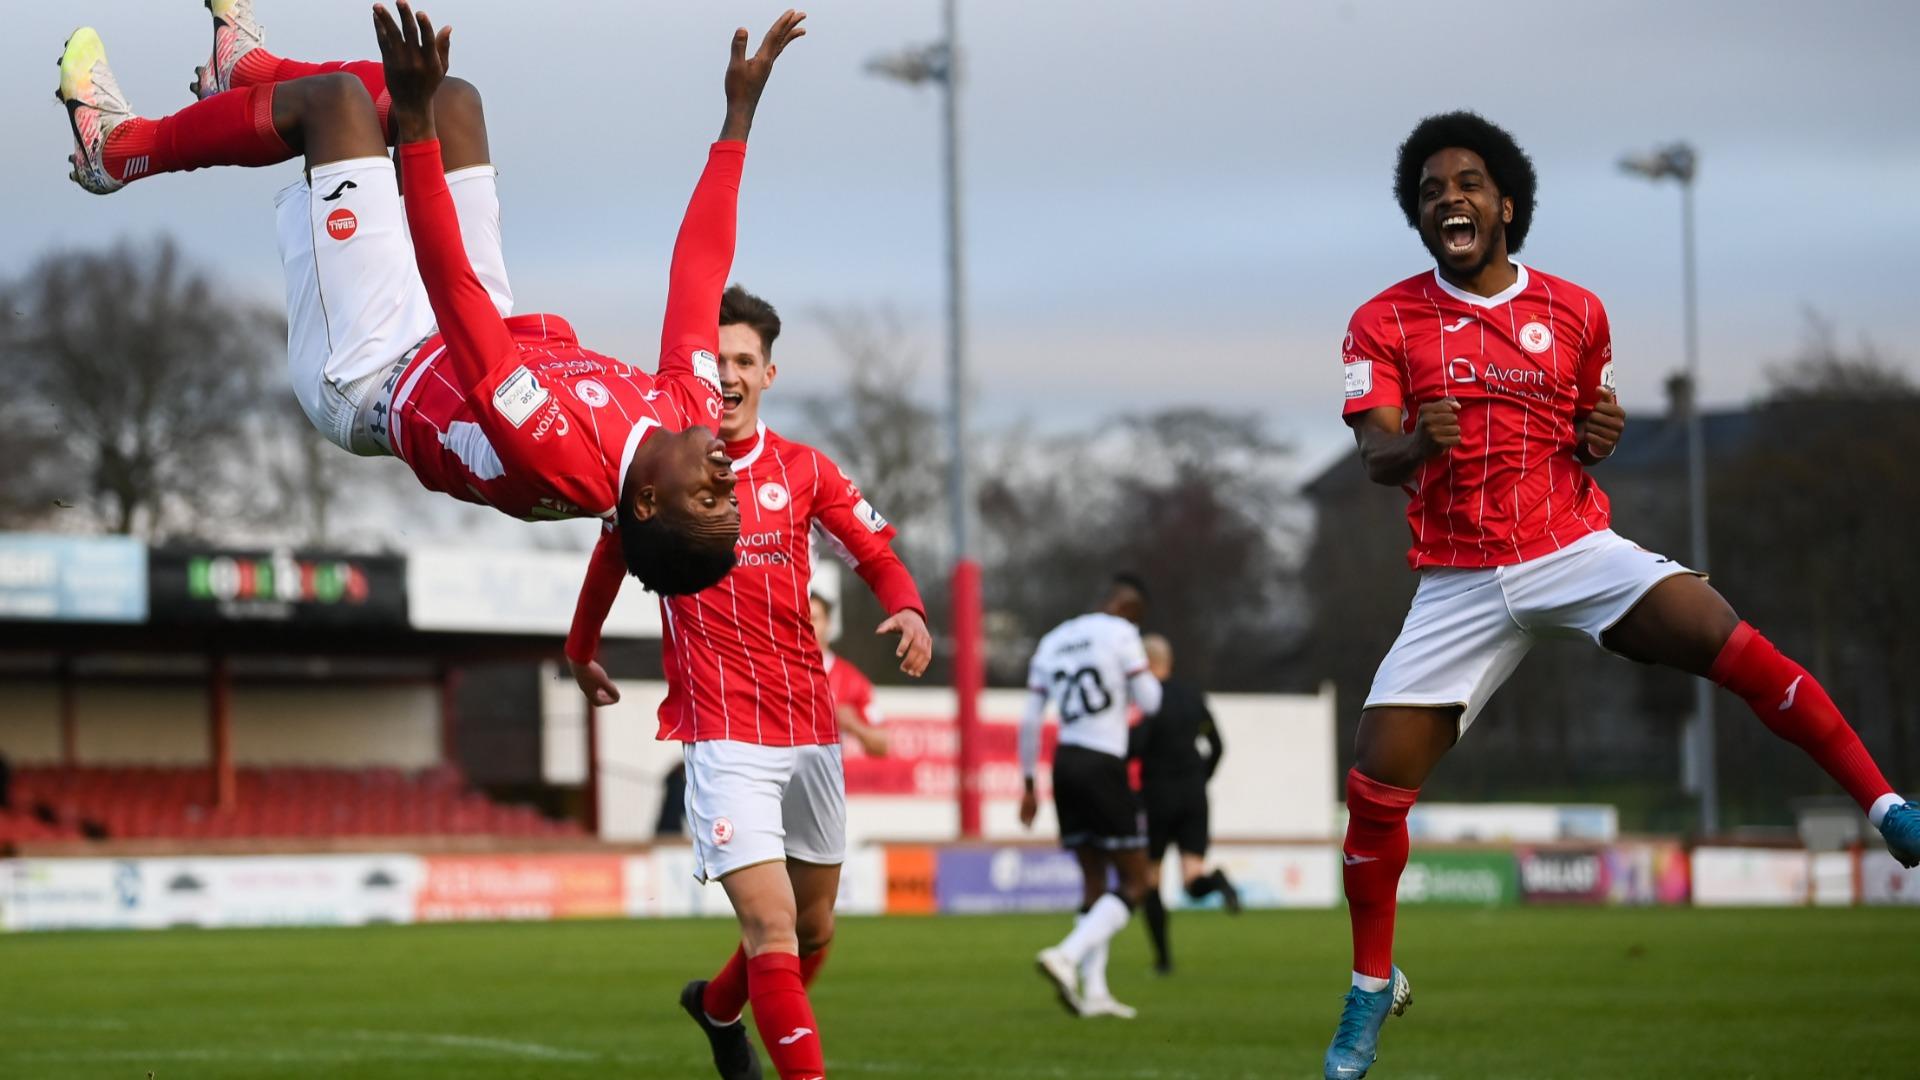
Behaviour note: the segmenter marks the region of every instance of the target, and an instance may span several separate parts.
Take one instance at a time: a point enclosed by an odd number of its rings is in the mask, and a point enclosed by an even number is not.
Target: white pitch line
[[[601,1055],[533,1042],[447,1033],[396,1032],[365,1029],[352,1029],[342,1033],[349,1037],[364,1040],[422,1044],[474,1051],[511,1054],[544,1060],[584,1062],[597,1060]]]

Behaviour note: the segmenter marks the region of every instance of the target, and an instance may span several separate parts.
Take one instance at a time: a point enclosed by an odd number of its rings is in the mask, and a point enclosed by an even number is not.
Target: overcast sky
[[[1920,362],[1920,76],[1920,5],[1899,0],[1416,4],[1365,0],[1092,3],[1079,0],[963,0],[965,182],[974,382],[983,423],[1078,424],[1117,410],[1196,402],[1260,409],[1317,464],[1342,446],[1337,346],[1350,311],[1378,290],[1430,263],[1388,195],[1393,149],[1422,114],[1471,106],[1513,130],[1541,171],[1540,206],[1525,260],[1594,289],[1609,306],[1627,407],[1654,410],[1679,348],[1678,191],[1619,175],[1618,154],[1680,136],[1697,143],[1704,390],[1710,402],[1744,401],[1802,337],[1804,306],[1824,312],[1852,339],[1865,333],[1913,371]],[[778,3],[430,0],[428,12],[454,27],[453,71],[482,86],[502,180],[508,258],[521,308],[569,315],[591,347],[638,360],[655,348],[672,234],[722,113],[721,77],[730,28],[765,29]],[[942,278],[936,97],[864,75],[866,58],[937,34],[937,0],[826,0],[781,64],[760,110],[743,191],[736,278],[774,301],[789,318],[769,419],[782,423],[781,398],[831,389],[845,372],[806,313],[823,305],[895,305],[924,344],[926,392],[937,395]],[[6,234],[0,273],[15,273],[43,248],[173,231],[240,292],[280,300],[270,198],[298,166],[160,177],[101,200],[65,180],[66,126],[52,96],[61,41],[81,18],[98,27],[134,106],[148,115],[179,107],[211,36],[196,0],[92,0],[9,6],[0,106]],[[311,60],[372,55],[368,4],[336,0],[259,0],[273,50]]]

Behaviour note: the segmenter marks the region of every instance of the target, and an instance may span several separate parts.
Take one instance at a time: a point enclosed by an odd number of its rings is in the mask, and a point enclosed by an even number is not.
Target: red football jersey
[[[1612,349],[1606,312],[1594,294],[1569,282],[1517,264],[1518,278],[1512,287],[1489,299],[1463,292],[1431,270],[1400,282],[1358,308],[1343,345],[1346,417],[1384,406],[1402,409],[1410,432],[1421,404],[1450,397],[1459,402],[1461,444],[1423,464],[1410,487],[1411,566],[1489,567],[1521,562],[1550,552],[1609,525],[1609,501],[1576,457],[1575,422],[1594,408],[1602,391],[1613,391]]]
[[[529,520],[594,516],[611,521],[627,466],[646,431],[716,424],[721,411],[716,362],[719,298],[733,255],[735,207],[745,144],[716,143],[690,203],[675,250],[657,375],[584,349],[565,320],[546,314],[501,319],[466,259],[435,143],[406,144],[401,151],[410,232],[440,331],[422,345],[392,387],[389,442],[425,486]]]
[[[863,720],[869,724],[877,724],[879,720],[873,704],[874,688],[870,681],[858,667],[838,655],[826,658],[826,671],[829,688],[836,708],[843,705],[853,707]]]
[[[818,450],[780,437],[762,425],[754,438],[730,447],[741,517],[736,566],[720,583],[697,594],[663,599],[663,665],[669,689],[659,711],[658,738],[682,741],[728,740],[780,746],[834,743],[840,739],[832,696],[811,622],[811,533],[815,524],[868,584],[889,613],[925,610],[911,576],[888,544],[896,532],[862,496],[857,486]],[[584,663],[597,652],[599,629],[620,585],[623,571],[616,532],[608,531],[597,548],[568,642],[567,656]]]

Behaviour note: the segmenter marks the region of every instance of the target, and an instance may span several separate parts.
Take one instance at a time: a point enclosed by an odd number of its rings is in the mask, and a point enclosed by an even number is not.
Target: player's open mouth
[[[1470,250],[1475,243],[1477,231],[1471,220],[1464,215],[1455,214],[1447,217],[1440,222],[1440,233],[1444,247],[1448,252],[1460,253]]]
[[[723,392],[722,396],[723,404],[725,411],[730,412],[740,406],[743,401],[743,395],[736,392]]]

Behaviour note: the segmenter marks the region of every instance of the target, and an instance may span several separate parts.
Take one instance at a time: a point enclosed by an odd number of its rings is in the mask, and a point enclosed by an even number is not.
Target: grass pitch
[[[729,925],[711,920],[37,935],[0,938],[0,1076],[10,1080],[345,1077],[468,1080],[709,1077],[704,1041],[674,1005],[683,981],[712,972],[730,947]],[[1415,911],[1402,912],[1400,961],[1413,979],[1415,1003],[1384,1030],[1380,1080],[1920,1076],[1920,1047],[1912,1038],[1919,997],[1920,913],[1898,910],[1781,911],[1585,910]],[[813,992],[832,1076],[991,1078],[1313,1078],[1336,1020],[1348,965],[1345,912],[1175,915],[1176,975],[1154,978],[1137,924],[1117,941],[1111,965],[1115,994],[1141,1010],[1137,1021],[1069,1019],[1031,969],[1031,955],[1069,927],[1064,916],[843,919],[835,952]]]

